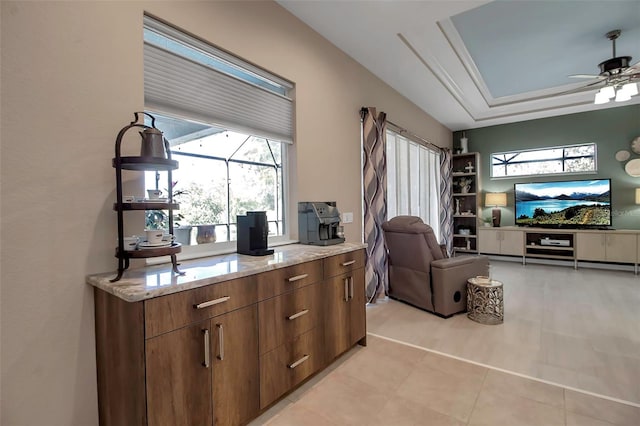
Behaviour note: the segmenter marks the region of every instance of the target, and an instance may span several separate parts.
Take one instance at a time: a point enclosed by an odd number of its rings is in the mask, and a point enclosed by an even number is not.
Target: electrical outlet
[[[351,212],[346,212],[342,214],[342,219],[343,223],[352,223],[353,221],[353,213]]]

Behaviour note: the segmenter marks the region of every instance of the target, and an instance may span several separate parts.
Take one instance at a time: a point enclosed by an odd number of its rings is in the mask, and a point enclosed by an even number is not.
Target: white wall
[[[341,211],[354,211],[355,223],[345,226],[348,240],[360,239],[360,125],[358,112],[361,106],[374,106],[388,114],[389,119],[440,146],[450,146],[451,133],[276,4],[271,2],[200,2],[178,1],[154,2],[43,2],[1,1],[0,157],[1,233],[0,269],[2,402],[0,422],[3,426],[24,425],[97,425],[97,411],[92,288],[84,284],[84,275],[113,270],[117,263],[113,256],[117,217],[112,210],[115,188],[114,171],[111,165],[116,133],[132,119],[132,112],[143,109],[142,44],[142,16],[144,10],[296,83],[296,144],[293,151],[292,206],[299,200],[336,200]]]

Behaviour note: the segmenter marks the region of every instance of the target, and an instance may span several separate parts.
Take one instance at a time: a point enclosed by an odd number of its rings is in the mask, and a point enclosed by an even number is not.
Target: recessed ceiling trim
[[[559,95],[596,90],[599,87],[587,87],[582,83],[573,83],[562,86],[532,91],[519,94],[494,98],[484,80],[472,57],[466,47],[460,35],[456,29],[451,19],[445,19],[436,23],[436,24],[456,56],[481,95],[488,107],[495,107],[512,105],[530,101],[550,99]],[[564,105],[571,106],[571,102]]]
[[[453,79],[441,67],[440,69],[443,75],[435,71],[431,66],[414,47],[402,33],[397,33],[398,37],[401,41],[413,54],[422,64],[423,66],[429,70],[465,111],[475,120],[474,115],[468,108],[463,101],[462,91],[460,89],[457,84],[453,83]],[[444,81],[443,76],[444,75],[448,77],[448,81]]]
[[[480,72],[467,49],[460,35],[450,19],[436,22],[436,24],[451,48],[457,57],[483,98],[485,102],[488,106],[492,106],[493,98]]]
[[[481,122],[495,119],[504,118],[526,114],[544,112],[555,110],[559,108],[576,107],[591,104],[591,100],[565,103],[561,106],[555,106],[534,108],[523,111],[516,111],[503,113],[485,114],[472,110],[468,107],[462,92],[458,86],[435,58],[431,58],[433,62],[437,65],[442,74],[438,73],[416,49],[408,39],[401,33],[396,34],[401,41],[414,55],[436,78],[442,85],[475,122]],[[489,111],[497,107],[501,107],[505,105],[494,106],[487,104]],[[523,102],[513,102],[514,104]]]

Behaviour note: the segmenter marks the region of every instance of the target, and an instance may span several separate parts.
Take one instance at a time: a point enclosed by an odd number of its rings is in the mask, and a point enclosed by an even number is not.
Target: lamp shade
[[[486,193],[485,198],[485,205],[488,206],[506,206],[507,204],[507,194],[505,193]]]
[[[640,204],[640,188],[636,188],[635,191],[635,202],[636,204]]]

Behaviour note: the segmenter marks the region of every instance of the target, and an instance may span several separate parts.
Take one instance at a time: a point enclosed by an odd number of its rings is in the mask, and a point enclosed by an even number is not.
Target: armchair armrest
[[[464,311],[466,307],[466,288],[468,279],[480,275],[489,275],[489,260],[487,256],[483,255],[477,256],[463,256],[436,260],[431,262],[431,274],[433,294],[433,303],[435,312],[446,317],[458,312]]]
[[[432,269],[446,269],[460,266],[473,264],[479,262],[488,263],[486,256],[459,256],[450,258],[435,260],[431,262]]]

